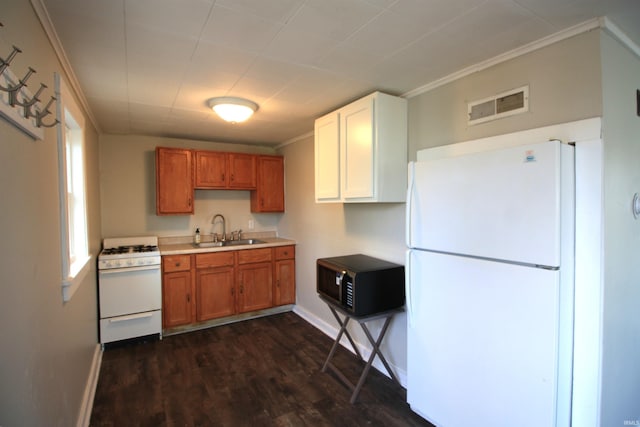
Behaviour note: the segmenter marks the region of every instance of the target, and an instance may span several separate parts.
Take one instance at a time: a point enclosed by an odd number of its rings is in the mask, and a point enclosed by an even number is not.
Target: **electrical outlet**
[[[253,230],[255,226],[254,220],[253,219],[249,219],[251,220],[248,220],[248,228],[249,230]]]

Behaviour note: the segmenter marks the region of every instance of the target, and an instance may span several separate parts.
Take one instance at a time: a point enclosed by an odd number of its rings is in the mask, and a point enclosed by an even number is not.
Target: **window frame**
[[[56,89],[56,114],[59,121],[57,129],[58,173],[61,245],[62,289],[63,302],[69,302],[89,272],[91,256],[88,248],[89,232],[87,209],[86,148],[85,125],[84,115],[75,100],[72,94],[58,73],[54,73],[54,77]],[[71,222],[74,214],[69,208],[69,190],[73,195],[73,189],[69,189],[68,169],[68,161],[74,154],[68,151],[69,143],[76,150],[79,145],[81,164],[81,189],[82,195],[80,216],[82,215],[84,232],[82,236],[76,235],[76,239],[82,239],[79,245],[71,241],[70,232],[74,228]],[[78,246],[81,253],[75,253]],[[72,138],[69,140],[70,133]]]

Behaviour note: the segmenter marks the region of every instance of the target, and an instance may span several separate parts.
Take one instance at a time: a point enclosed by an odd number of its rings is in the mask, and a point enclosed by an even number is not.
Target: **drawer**
[[[216,252],[201,254],[197,254],[195,258],[196,269],[206,268],[228,266],[234,266],[234,251],[226,251],[224,252]]]
[[[263,248],[261,249],[254,249],[244,250],[238,251],[238,264],[254,263],[261,262],[270,262],[272,259],[272,248]]]
[[[103,344],[121,340],[155,334],[162,335],[162,317],[161,310],[155,310],[153,311],[113,317],[104,319],[100,319],[100,343]]]
[[[187,271],[191,269],[191,255],[166,255],[162,257],[162,264],[163,272]]]
[[[276,260],[289,259],[294,259],[295,257],[295,246],[291,245],[292,246],[286,246],[278,247],[274,248],[275,258]]]

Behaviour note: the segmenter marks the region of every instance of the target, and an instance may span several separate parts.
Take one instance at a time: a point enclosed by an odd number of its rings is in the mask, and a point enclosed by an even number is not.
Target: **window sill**
[[[70,270],[69,277],[62,281],[62,288],[63,302],[67,302],[70,301],[73,295],[77,290],[87,275],[90,270],[90,261],[92,257],[88,255],[84,260],[74,263]]]

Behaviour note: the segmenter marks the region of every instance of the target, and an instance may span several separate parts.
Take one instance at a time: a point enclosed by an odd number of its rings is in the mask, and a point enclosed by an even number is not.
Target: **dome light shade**
[[[257,104],[251,101],[242,98],[232,97],[216,97],[208,100],[208,105],[224,120],[228,122],[235,123],[243,122],[250,118],[258,108]]]

